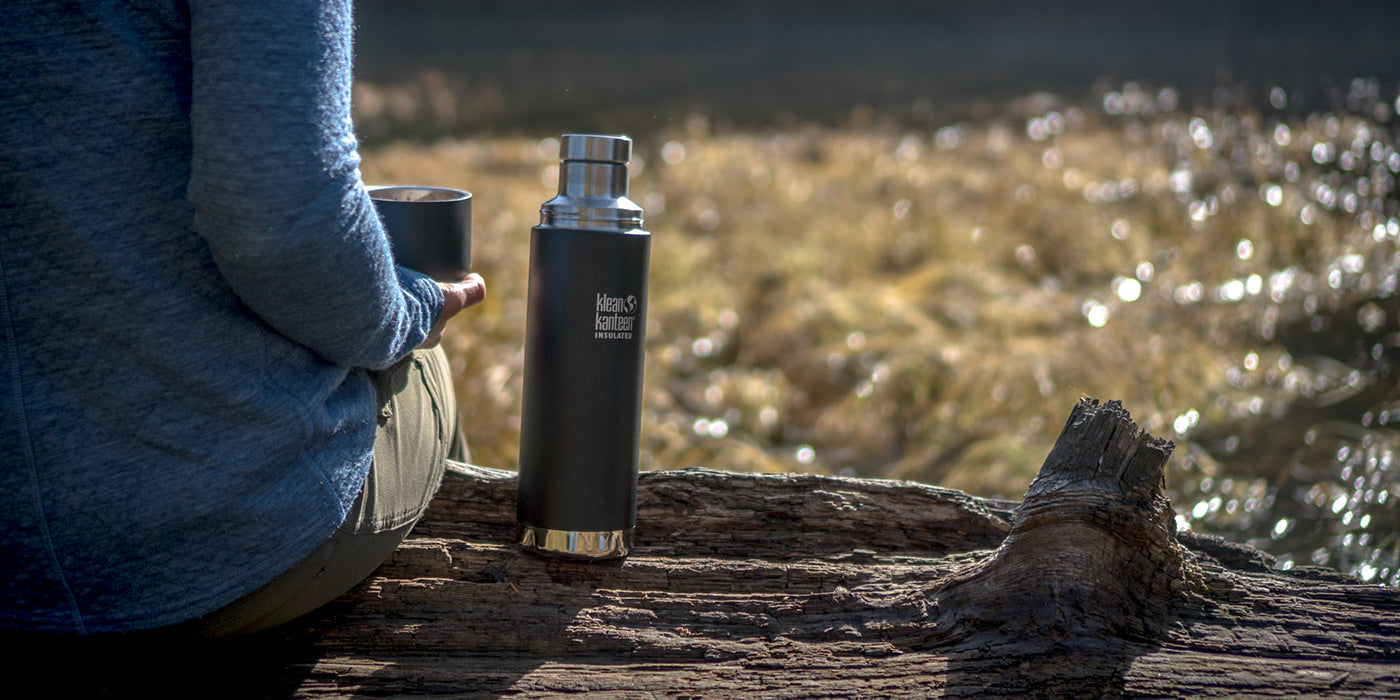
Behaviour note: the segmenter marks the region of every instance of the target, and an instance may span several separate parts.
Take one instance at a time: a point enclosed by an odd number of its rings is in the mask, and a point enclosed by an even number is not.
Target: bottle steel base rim
[[[624,557],[631,551],[634,529],[606,531],[568,531],[521,525],[519,544],[525,550],[549,556],[589,560],[614,559]]]

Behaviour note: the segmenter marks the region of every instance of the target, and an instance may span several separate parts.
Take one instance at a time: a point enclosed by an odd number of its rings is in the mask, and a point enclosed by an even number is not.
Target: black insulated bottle
[[[560,140],[559,195],[542,205],[540,225],[533,228],[531,238],[517,514],[522,548],[542,554],[583,559],[607,559],[625,556],[631,549],[635,518],[650,234],[642,228],[642,209],[627,198],[631,140],[625,137],[565,133]]]

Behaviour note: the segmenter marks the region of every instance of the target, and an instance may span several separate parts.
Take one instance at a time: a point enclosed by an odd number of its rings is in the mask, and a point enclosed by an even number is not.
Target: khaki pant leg
[[[379,406],[373,465],[361,492],[341,527],[310,555],[266,585],[223,608],[189,624],[199,636],[218,637],[247,634],[282,624],[328,603],[366,578],[395,550],[422,515],[439,486],[448,456],[467,457],[466,446],[459,430],[456,405],[448,363],[440,348],[416,351],[394,367],[373,374]]]

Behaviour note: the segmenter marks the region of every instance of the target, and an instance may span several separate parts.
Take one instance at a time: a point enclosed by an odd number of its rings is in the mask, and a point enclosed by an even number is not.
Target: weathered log
[[[537,558],[514,548],[514,474],[477,468],[455,469],[414,535],[374,576],[315,617],[244,643],[183,649],[186,666],[208,674],[237,663],[242,683],[272,696],[323,697],[363,695],[548,696],[587,692],[617,697],[970,697],[1029,692],[1048,697],[1141,696],[1375,697],[1400,695],[1400,592],[1311,569],[1275,571],[1267,555],[1213,538],[1175,532],[1175,517],[1162,491],[1172,445],[1141,432],[1121,406],[1085,400],[1075,407],[1055,447],[1020,505],[914,483],[802,475],[758,475],[696,470],[644,472],[640,485],[637,552],[623,562],[592,564]],[[210,652],[226,658],[225,666],[209,666]]]

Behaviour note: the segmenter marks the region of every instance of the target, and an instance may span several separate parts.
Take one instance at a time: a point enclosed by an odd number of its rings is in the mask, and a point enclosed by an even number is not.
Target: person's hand
[[[419,347],[428,348],[436,346],[441,340],[447,321],[463,310],[479,303],[484,299],[486,289],[484,280],[478,273],[471,273],[464,281],[453,283],[438,282],[444,294],[445,302],[441,316],[425,340]]]

